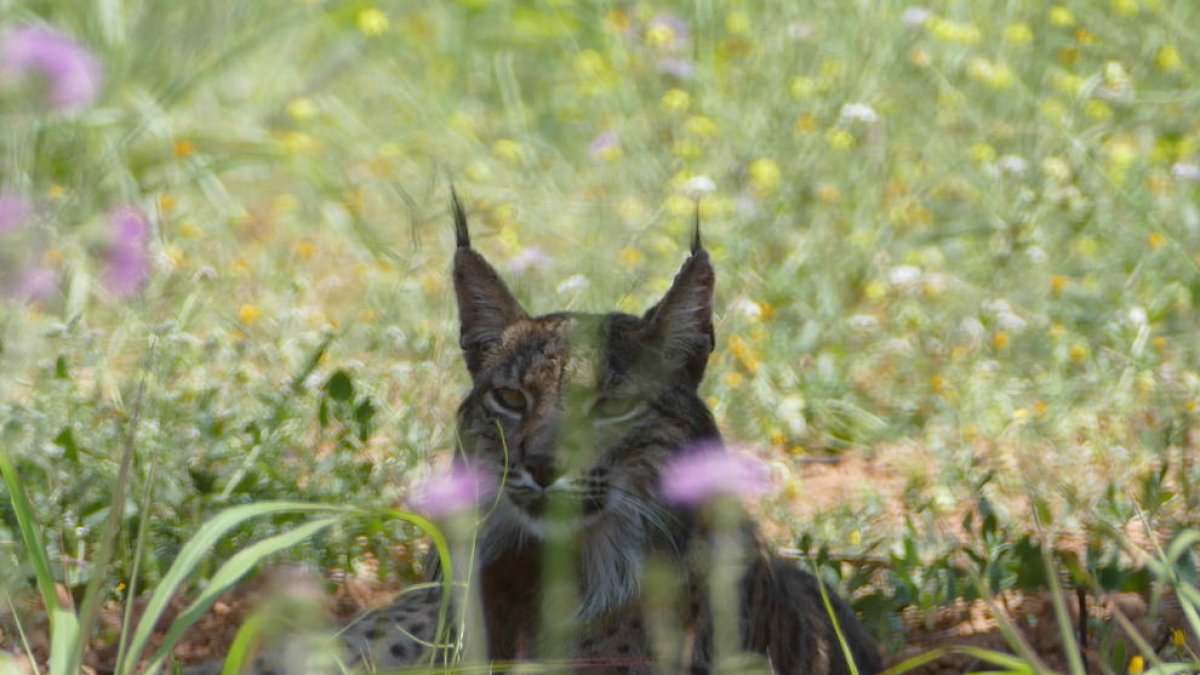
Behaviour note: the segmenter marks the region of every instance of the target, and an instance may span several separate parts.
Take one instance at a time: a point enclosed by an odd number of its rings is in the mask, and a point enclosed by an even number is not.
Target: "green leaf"
[[[78,464],[79,461],[77,445],[73,436],[73,432],[70,426],[65,426],[53,440],[54,444],[64,449],[64,458],[74,464]]]
[[[147,645],[154,627],[171,599],[183,583],[195,570],[208,554],[212,547],[231,530],[250,520],[260,517],[288,513],[348,513],[353,510],[344,507],[293,502],[266,502],[233,507],[221,512],[206,522],[184,546],[150,598],[131,640],[123,663],[117,664],[117,672],[133,672],[132,664],[137,664]],[[231,559],[222,570],[235,562]],[[215,576],[210,589],[217,581]]]
[[[352,380],[348,373],[343,370],[339,370],[332,374],[325,384],[324,389],[328,396],[335,401],[342,402],[348,402],[352,400],[355,392]]]
[[[163,639],[162,643],[145,669],[145,673],[155,673],[189,627],[201,618],[223,593],[233,587],[241,578],[251,571],[265,558],[296,545],[314,535],[318,532],[339,522],[345,514],[323,518],[300,525],[293,529],[257,542],[235,554],[218,570],[204,590],[171,625]],[[143,618],[138,630],[147,619]]]

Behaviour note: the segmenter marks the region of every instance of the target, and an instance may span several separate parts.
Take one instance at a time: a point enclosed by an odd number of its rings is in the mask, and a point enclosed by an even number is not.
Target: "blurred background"
[[[96,527],[107,517],[118,460],[135,416],[137,457],[126,524],[146,527],[151,554],[137,572],[149,586],[203,519],[231,504],[278,498],[392,506],[452,448],[452,412],[466,385],[449,282],[451,181],[465,200],[475,241],[531,311],[645,309],[666,287],[684,257],[696,198],[718,274],[718,346],[703,390],[727,435],[769,461],[777,490],[759,509],[776,544],[813,555],[893,646],[904,639],[897,612],[972,596],[963,561],[1002,589],[1045,583],[1019,574],[1041,543],[1083,558],[1114,587],[1138,583],[1137,547],[1194,523],[1200,387],[1200,36],[1200,5],[1188,0],[853,2],[466,0],[439,3],[277,0],[206,2],[7,0],[0,7],[0,438],[19,466],[65,580],[86,582]],[[388,522],[355,522],[295,549],[289,557],[383,579],[404,575],[411,534]],[[27,571],[6,503],[0,507],[0,589],[22,589]],[[225,555],[279,523],[255,523],[223,545]],[[132,541],[117,553],[118,574],[132,575]]]

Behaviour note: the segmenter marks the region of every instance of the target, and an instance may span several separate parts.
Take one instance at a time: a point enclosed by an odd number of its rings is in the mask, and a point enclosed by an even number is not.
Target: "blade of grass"
[[[221,512],[206,522],[184,546],[150,598],[129,646],[123,662],[118,663],[118,672],[133,672],[131,666],[137,663],[148,642],[154,626],[176,591],[202,561],[212,547],[229,531],[249,520],[264,516],[292,513],[351,513],[353,509],[339,506],[310,504],[297,502],[268,502],[233,507]]]
[[[190,626],[200,619],[222,594],[231,588],[243,577],[269,556],[292,547],[311,537],[320,531],[341,521],[346,514],[323,518],[305,523],[285,532],[264,539],[238,552],[219,568],[204,590],[170,626],[161,644],[149,662],[144,672],[152,675],[157,672],[175,645]]]
[[[0,449],[0,471],[9,490],[9,498],[18,522],[19,529],[34,568],[36,581],[50,620],[50,635],[51,639],[49,668],[51,675],[67,675],[76,671],[70,668],[71,656],[81,638],[77,616],[71,611],[61,607],[57,599],[56,586],[45,549],[33,523],[32,507],[17,476],[15,469],[6,451]]]
[[[118,647],[116,663],[122,663],[127,649],[131,631],[134,604],[132,600],[137,597],[138,585],[142,562],[147,543],[147,536],[149,521],[148,515],[153,493],[155,468],[152,464],[149,470],[145,484],[146,488],[138,512],[143,515],[139,520],[139,524],[133,547],[133,558],[130,576],[129,585],[125,593],[121,632],[118,641]]]
[[[100,546],[92,565],[92,574],[86,586],[79,615],[79,627],[84,639],[78,640],[70,657],[67,672],[75,673],[82,662],[87,644],[86,636],[90,634],[98,615],[102,590],[108,579],[108,567],[115,549],[125,509],[126,495],[130,483],[138,430],[146,386],[144,370],[134,402],[111,501],[108,516],[100,532]],[[149,353],[146,360],[145,371],[153,365],[157,349],[157,339],[152,339]]]

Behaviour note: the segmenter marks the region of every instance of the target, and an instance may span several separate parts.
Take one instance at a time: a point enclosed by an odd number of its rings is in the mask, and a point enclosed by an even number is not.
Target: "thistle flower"
[[[662,491],[668,501],[685,505],[697,505],[719,495],[754,496],[764,493],[768,486],[768,477],[764,466],[758,461],[746,455],[731,452],[719,443],[708,442],[686,450],[670,460],[663,470],[661,478]]]
[[[10,31],[0,39],[0,77],[21,77],[36,75],[44,78],[48,86],[49,105],[55,109],[67,111],[89,107],[98,97],[103,78],[101,64],[86,50],[72,39],[52,29],[43,27],[25,27]]]
[[[43,267],[34,267],[26,270],[18,277],[11,291],[11,296],[24,301],[39,301],[48,299],[55,291],[58,285],[58,275],[54,270]]]
[[[8,190],[0,191],[0,234],[14,231],[22,225],[33,213],[32,204],[24,197]]]
[[[472,508],[493,494],[495,486],[483,473],[473,466],[456,464],[450,471],[433,477],[419,486],[411,500],[411,504],[415,510],[431,517],[442,518]]]
[[[108,255],[106,273],[106,282],[110,290],[119,297],[128,297],[137,292],[149,278],[151,261],[148,254],[149,234],[149,226],[142,214],[132,207],[120,207],[110,214],[110,226],[112,242]]]

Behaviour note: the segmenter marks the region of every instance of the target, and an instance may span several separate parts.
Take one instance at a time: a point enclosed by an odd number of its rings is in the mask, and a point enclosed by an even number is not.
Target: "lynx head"
[[[484,528],[482,552],[485,559],[522,546],[535,546],[557,529],[575,534],[584,581],[582,615],[595,615],[626,602],[638,588],[642,560],[650,551],[678,551],[687,535],[687,515],[664,502],[659,492],[659,474],[664,463],[690,443],[718,436],[712,416],[696,392],[714,344],[712,318],[714,271],[696,229],[691,252],[664,297],[640,317],[622,313],[593,314],[570,312],[531,315],[515,298],[490,264],[471,248],[465,214],[455,196],[453,204],[457,241],[453,275],[461,327],[460,342],[473,385],[457,413],[463,459],[494,475],[501,488],[496,507]]]

